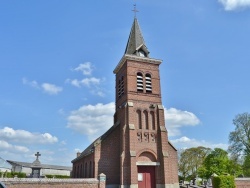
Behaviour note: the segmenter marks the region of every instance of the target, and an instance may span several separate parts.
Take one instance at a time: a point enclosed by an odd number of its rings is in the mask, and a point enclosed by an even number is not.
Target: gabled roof
[[[72,169],[72,167],[62,166],[55,165],[41,164],[41,168],[44,169],[49,169],[62,170],[66,170],[71,171]],[[13,161],[7,160],[7,163],[8,161],[11,165],[15,165],[19,166],[26,167],[30,168],[34,166],[34,164],[33,163],[23,162]]]
[[[142,32],[141,32],[137,18],[134,18],[134,20],[130,33],[129,37],[125,51],[125,54],[135,55],[140,56],[138,52],[141,51],[143,51],[145,55],[145,57],[148,57],[149,53],[149,52],[146,46],[145,42],[143,38]]]

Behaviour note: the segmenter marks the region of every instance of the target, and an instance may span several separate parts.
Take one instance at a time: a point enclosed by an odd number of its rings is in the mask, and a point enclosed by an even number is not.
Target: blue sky
[[[69,166],[77,151],[81,151],[113,124],[115,77],[113,70],[123,56],[134,17],[132,10],[135,1],[95,0],[88,1],[80,0],[71,1],[65,0],[22,0],[0,1],[0,77],[1,81],[0,88],[0,157],[9,160],[32,162],[36,159],[34,155],[38,150],[42,155],[40,161],[46,164],[65,165]],[[250,59],[250,0],[159,0],[155,2],[147,0],[137,0],[137,17],[151,57],[164,60],[160,67],[162,94],[162,99],[165,110],[166,126],[169,132],[169,139],[178,148],[185,148],[199,146],[227,148],[229,132],[233,130],[232,120],[237,114],[250,111],[249,99],[250,93],[249,81]]]

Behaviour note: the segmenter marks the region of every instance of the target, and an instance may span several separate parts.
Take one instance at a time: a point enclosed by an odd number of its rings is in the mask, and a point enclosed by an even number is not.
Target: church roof
[[[66,170],[71,171],[72,169],[72,167],[62,166],[54,165],[42,164],[40,165],[42,169],[49,169],[62,170]],[[31,168],[35,165],[33,163],[23,162],[13,161],[7,160],[7,162],[8,162],[12,165],[20,166],[25,167]]]
[[[144,53],[144,57],[148,57],[149,53],[148,48],[147,50],[146,44],[143,37],[137,18],[134,18],[134,20],[130,33],[129,37],[125,51],[125,54],[135,55],[140,56],[139,51],[140,53],[140,51]]]

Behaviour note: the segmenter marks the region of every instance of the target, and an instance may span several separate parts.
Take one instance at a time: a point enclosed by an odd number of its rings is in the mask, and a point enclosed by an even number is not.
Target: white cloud
[[[71,112],[67,119],[68,119],[67,127],[68,127],[76,131],[86,135],[91,139],[95,138],[103,133],[108,130],[108,129],[113,123],[113,115],[115,111],[115,103],[109,103],[107,104],[87,105],[81,107],[77,110]],[[186,111],[182,111],[174,108],[166,109],[165,107],[165,116],[166,126],[168,130],[169,136],[176,136],[180,135],[180,128],[184,126],[194,126],[199,125],[200,121],[193,113]]]
[[[94,76],[92,76],[93,67],[94,67],[90,62],[86,62],[82,64],[80,64],[75,68],[71,70],[74,71],[80,71],[84,76],[84,78],[80,79],[75,79],[67,78],[65,82],[70,84],[73,86],[78,87],[76,88],[88,87],[88,91],[92,94],[97,95],[101,97],[105,96],[105,93],[103,92],[104,88],[101,87],[101,83],[104,82],[105,82],[105,78],[98,78]]]
[[[67,127],[68,127],[76,131],[86,135],[91,139],[95,138],[100,135],[107,131],[110,126],[113,125],[113,115],[115,111],[115,103],[101,104],[100,103],[96,105],[86,105],[81,107],[77,110],[71,112],[67,119],[68,119]],[[200,121],[193,113],[186,111],[182,111],[174,108],[166,109],[165,107],[165,116],[166,126],[168,130],[169,136],[175,136],[180,135],[180,128],[184,126],[194,126],[199,125]]]
[[[96,105],[86,105],[81,107],[77,110],[71,112],[67,119],[68,119],[67,127],[68,127],[76,131],[88,136],[89,139],[92,140],[96,138],[108,130],[113,124],[113,117],[115,110],[115,103],[111,102],[113,103],[103,104],[100,103]]]
[[[42,134],[38,133],[32,133],[25,130],[14,130],[13,128],[7,127],[2,128],[4,129],[0,129],[0,138],[5,141],[12,142],[30,144],[52,144],[58,142],[58,141],[57,137],[50,135],[52,134],[46,133]]]
[[[32,81],[30,81],[25,78],[24,79],[23,77],[22,82],[24,85],[28,85],[32,87],[37,89],[41,89],[46,93],[51,95],[55,95],[62,91],[64,89],[61,87],[57,86],[53,84],[48,83],[44,83],[40,85],[39,84],[38,82],[34,80]]]
[[[40,86],[43,88],[44,92],[52,95],[56,95],[57,94],[63,90],[63,88],[52,84],[46,83],[44,83]]]
[[[68,79],[67,78],[66,83],[69,83],[74,86],[78,88],[87,87],[88,87],[89,92],[94,95],[99,95],[97,96],[104,97],[105,95],[104,91],[103,93],[103,87],[102,89],[99,85],[106,79],[101,79],[93,77],[89,77],[91,78],[85,78],[81,80],[76,79],[70,80],[72,79]]]
[[[30,81],[25,78],[24,79],[23,77],[22,82],[24,85],[28,85],[34,88],[39,89],[39,83],[38,85],[37,81],[33,80],[34,81]]]
[[[182,137],[177,139],[171,140],[170,140],[176,148],[180,149],[184,149],[188,148],[201,146],[206,147],[213,148],[211,149],[216,148],[221,148],[227,150],[228,146],[227,144],[219,143],[215,144],[215,143],[208,142],[204,140],[201,140],[191,139],[185,136]]]
[[[168,109],[164,108],[165,112],[165,118],[166,126],[168,130],[169,136],[177,136],[181,134],[180,132],[180,128],[184,126],[195,126],[199,124],[200,122],[196,115],[191,112],[178,110],[179,109],[172,108]]]
[[[72,69],[75,71],[79,71],[82,72],[83,75],[91,75],[92,73],[93,67],[91,63],[90,62],[86,62],[82,64],[81,64],[76,68]]]
[[[18,152],[25,153],[29,151],[29,150],[28,148],[23,146],[13,145],[3,140],[0,140],[0,150],[5,151]]]
[[[83,86],[91,87],[93,85],[99,85],[101,81],[101,79],[93,77],[89,78],[85,78],[81,80],[75,79],[72,80],[68,79],[67,78],[66,82],[72,84],[74,86],[79,88]]]
[[[230,11],[235,10],[241,8],[243,8],[250,7],[250,0],[217,0],[221,3],[222,3],[225,9],[226,10]]]

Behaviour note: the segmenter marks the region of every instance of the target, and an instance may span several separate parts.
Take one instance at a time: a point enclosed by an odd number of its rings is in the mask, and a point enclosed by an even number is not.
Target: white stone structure
[[[41,164],[41,169],[40,174],[41,176],[52,175],[64,175],[69,176],[71,175],[72,167],[63,166],[51,165],[45,164]],[[14,161],[7,160],[8,163],[11,164],[12,168],[11,168],[13,172],[19,172],[26,173],[27,177],[28,176],[32,173],[32,167],[33,163],[22,162]]]

